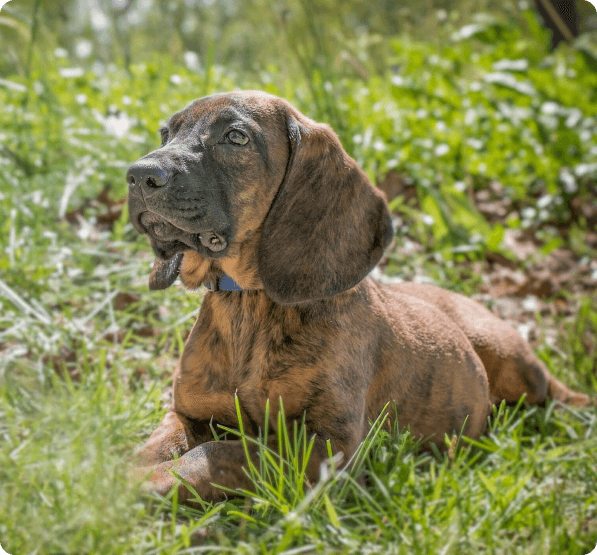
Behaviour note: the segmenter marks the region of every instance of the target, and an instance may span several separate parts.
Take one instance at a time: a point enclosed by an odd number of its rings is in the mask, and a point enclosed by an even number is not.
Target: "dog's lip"
[[[149,211],[142,211],[136,219],[141,232],[149,237],[156,256],[163,260],[168,260],[177,253],[186,250],[193,250],[201,253],[202,247],[215,254],[224,252],[228,245],[228,240],[224,233],[211,229],[199,230],[193,233],[179,227],[159,214]]]
[[[204,230],[191,231],[182,228],[170,221],[162,215],[149,211],[144,211],[137,216],[139,228],[155,242],[161,244],[167,245],[173,243],[181,243],[192,249],[196,249],[199,243],[213,252],[218,252],[224,249],[227,243],[226,239],[220,234],[213,230],[208,229]]]
[[[187,251],[197,251],[197,248],[192,247],[180,241],[174,240],[175,241],[161,242],[157,241],[152,238],[150,242],[156,256],[156,257],[165,262],[169,261],[178,254]]]
[[[145,233],[158,239],[167,240],[168,235],[172,236],[181,234],[186,232],[184,231],[164,217],[152,211],[147,210],[139,213],[137,219],[139,226]]]

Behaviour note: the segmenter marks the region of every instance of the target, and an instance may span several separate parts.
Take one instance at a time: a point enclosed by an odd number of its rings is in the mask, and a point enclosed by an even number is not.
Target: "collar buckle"
[[[207,289],[216,292],[221,290],[224,291],[241,291],[244,289],[229,276],[225,274],[223,274],[210,283],[206,284]]]

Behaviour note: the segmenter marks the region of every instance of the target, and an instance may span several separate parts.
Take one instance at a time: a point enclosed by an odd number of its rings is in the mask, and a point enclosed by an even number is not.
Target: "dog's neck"
[[[197,290],[202,285],[206,285],[210,291],[253,291],[263,289],[263,284],[258,274],[257,249],[259,236],[255,234],[248,239],[231,244],[229,251],[224,258],[216,259],[205,258],[194,251],[186,251],[179,272],[179,277],[188,290]]]

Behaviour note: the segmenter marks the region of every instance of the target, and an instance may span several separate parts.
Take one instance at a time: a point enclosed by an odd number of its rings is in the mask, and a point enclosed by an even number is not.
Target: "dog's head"
[[[193,289],[219,272],[228,274],[245,289],[264,289],[274,301],[287,304],[327,298],[346,290],[360,282],[380,259],[392,236],[392,228],[386,203],[381,192],[372,186],[355,162],[344,152],[336,135],[328,126],[313,122],[282,99],[258,91],[244,91],[210,96],[198,100],[172,116],[162,131],[162,146],[134,163],[128,171],[130,218],[136,229],[148,236],[157,258],[149,282],[152,289],[167,288],[179,275],[185,285]]]

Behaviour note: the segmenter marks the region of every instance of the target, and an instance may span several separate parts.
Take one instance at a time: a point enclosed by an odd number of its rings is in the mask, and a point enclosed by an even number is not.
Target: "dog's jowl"
[[[445,434],[460,433],[477,438],[483,431],[493,402],[518,400],[524,393],[529,403],[542,403],[547,397],[579,406],[590,405],[589,397],[572,391],[552,377],[518,333],[473,300],[435,287],[408,283],[384,286],[367,277],[394,236],[385,199],[345,151],[331,128],[308,119],[286,101],[261,92],[251,91],[214,95],[197,100],[171,117],[162,131],[162,146],[134,163],[128,171],[130,219],[137,230],[148,237],[156,256],[149,281],[150,289],[168,288],[178,276],[188,289],[209,288],[175,374],[173,405],[139,454],[139,477],[152,472],[149,485],[164,494],[176,483],[168,469],[174,468],[207,501],[226,497],[212,482],[232,489],[251,487],[242,466],[246,461],[241,440],[214,441],[210,425],[237,426],[236,394],[245,430],[256,435],[264,423],[266,401],[270,403],[272,446],[276,445],[277,408],[281,397],[288,421],[305,418],[308,433],[316,438],[308,469],[308,480],[316,483],[321,464],[327,457],[327,441],[347,462],[368,431],[368,426],[390,401],[390,415],[419,438],[443,448]],[[180,486],[180,499],[189,499],[186,487]]]

